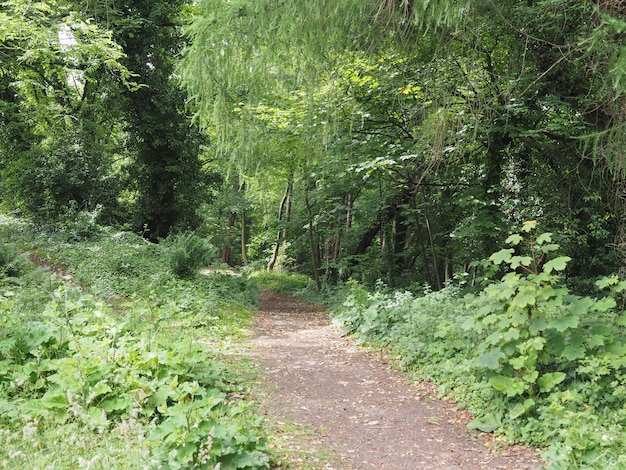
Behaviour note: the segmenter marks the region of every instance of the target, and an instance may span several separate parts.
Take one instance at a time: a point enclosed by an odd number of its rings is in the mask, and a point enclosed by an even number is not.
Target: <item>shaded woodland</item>
[[[563,254],[574,258],[566,273],[571,284],[581,289],[600,275],[619,271],[624,263],[624,73],[626,62],[624,9],[620,2],[413,0],[283,2],[271,1],[150,1],[30,2],[17,0],[2,3],[0,98],[0,188],[4,210],[50,222],[85,210],[103,223],[126,226],[155,242],[175,233],[194,231],[219,246],[221,263],[306,272],[320,287],[353,278],[372,285],[378,278],[393,286],[429,285],[438,290],[458,273],[476,275],[477,263],[501,247],[508,234],[530,219],[556,235]]]

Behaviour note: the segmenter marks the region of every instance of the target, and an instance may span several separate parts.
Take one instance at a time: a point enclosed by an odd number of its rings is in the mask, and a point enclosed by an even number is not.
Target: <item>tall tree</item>
[[[598,253],[616,234],[615,187],[601,175],[603,147],[588,137],[610,135],[616,110],[603,104],[609,88],[599,77],[620,61],[621,48],[605,46],[604,39],[615,41],[621,24],[617,19],[602,20],[594,4],[572,0],[525,2],[514,0],[503,2],[454,0],[372,1],[256,2],[204,1],[201,13],[189,29],[192,41],[183,62],[181,76],[198,105],[199,119],[219,136],[218,143],[244,159],[268,155],[245,151],[267,122],[254,112],[262,107],[290,118],[274,128],[278,135],[292,135],[282,154],[300,158],[294,181],[290,248],[299,261],[307,254],[314,273],[335,270],[403,283],[424,282],[439,287],[456,271],[490,252],[511,226],[531,218],[541,218],[545,228],[568,236],[560,245],[580,258],[579,272],[613,268],[616,260]],[[351,224],[338,224],[348,210]],[[301,100],[285,101],[284,96],[302,96]]]
[[[123,52],[111,39],[110,32],[90,22],[88,17],[72,2],[59,3],[52,1],[33,2],[17,0],[3,2],[0,12],[0,150],[2,197],[14,207],[45,218],[58,216],[71,202],[80,208],[91,209],[104,204],[109,212],[116,206],[119,186],[114,175],[114,154],[121,151],[119,115],[106,106],[103,97],[112,90],[113,78],[124,87],[129,86],[129,72],[121,63]]]
[[[181,17],[190,2],[183,0],[172,1],[136,0],[114,0],[108,15],[100,15],[101,21],[114,22],[114,36],[126,54],[125,65],[136,74],[135,80],[140,84],[137,90],[122,89],[122,101],[135,155],[130,171],[135,183],[136,199],[136,227],[153,240],[166,237],[174,226],[193,228],[198,224],[197,211],[206,193],[200,158],[200,147],[203,142],[202,137],[187,115],[185,108],[186,94],[179,88],[174,71],[175,59],[186,43],[180,29]]]

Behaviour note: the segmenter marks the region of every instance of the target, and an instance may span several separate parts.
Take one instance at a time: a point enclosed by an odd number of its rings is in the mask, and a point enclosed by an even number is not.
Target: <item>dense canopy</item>
[[[205,0],[199,3],[146,1],[48,2],[6,1],[2,11],[1,182],[5,207],[50,220],[74,210],[96,211],[106,221],[127,224],[156,242],[174,231],[193,229],[208,233],[223,250],[223,262],[289,265],[313,276],[319,284],[355,277],[369,283],[381,278],[392,285],[428,284],[439,289],[456,273],[467,271],[502,243],[505,234],[526,220],[539,220],[543,228],[558,233],[563,253],[576,255],[568,273],[574,283],[620,269],[623,255],[624,49],[621,43],[625,23],[621,3],[577,1],[337,1]]]

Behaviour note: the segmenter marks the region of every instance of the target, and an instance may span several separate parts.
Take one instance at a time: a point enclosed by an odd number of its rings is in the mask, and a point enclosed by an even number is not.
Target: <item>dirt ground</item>
[[[294,440],[302,449],[301,457],[289,459],[290,468],[415,470],[420,469],[538,469],[543,464],[534,450],[521,447],[502,447],[490,434],[474,433],[465,427],[471,416],[451,402],[436,399],[432,385],[424,383],[411,384],[406,376],[391,367],[382,354],[371,352],[357,346],[352,338],[342,337],[323,309],[296,300],[290,296],[266,292],[261,294],[259,311],[255,318],[251,339],[251,355],[266,379],[264,405],[269,419],[278,424],[292,423],[310,430],[307,436],[297,436]]]

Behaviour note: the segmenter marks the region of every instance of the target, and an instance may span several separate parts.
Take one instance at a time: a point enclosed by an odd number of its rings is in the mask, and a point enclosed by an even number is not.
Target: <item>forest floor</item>
[[[301,302],[288,295],[262,292],[252,329],[250,354],[261,372],[262,396],[260,400],[268,418],[298,452],[285,458],[289,468],[324,469],[386,469],[390,470],[447,469],[538,469],[543,463],[534,450],[518,446],[503,446],[492,435],[469,431],[466,425],[472,417],[453,402],[437,399],[434,385],[426,383],[411,383],[409,377],[396,370],[382,353],[361,348],[351,337],[342,337],[338,328],[332,324],[325,309]]]

